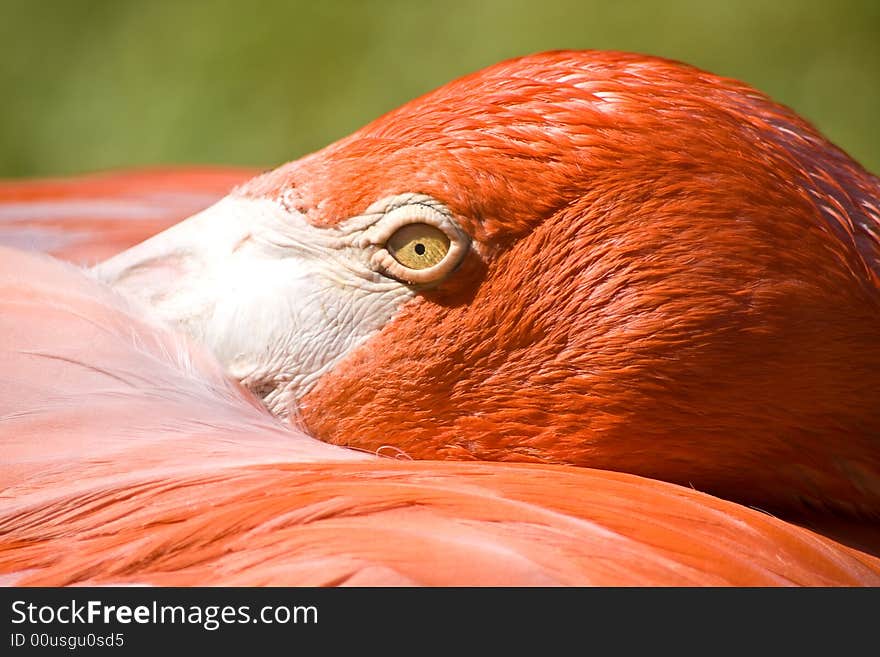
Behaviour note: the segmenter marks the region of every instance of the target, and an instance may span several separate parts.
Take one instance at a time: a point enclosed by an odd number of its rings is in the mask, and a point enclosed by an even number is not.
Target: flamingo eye
[[[458,267],[470,247],[470,238],[458,225],[442,204],[424,195],[407,194],[381,201],[385,203],[400,203],[385,211],[380,220],[369,229],[365,237],[365,243],[375,249],[371,257],[371,265],[374,270],[405,283],[413,285],[433,285],[443,280]]]
[[[415,223],[401,227],[387,240],[386,247],[390,255],[402,266],[415,270],[422,270],[439,264],[449,252],[451,243],[449,237],[437,227],[423,223]]]

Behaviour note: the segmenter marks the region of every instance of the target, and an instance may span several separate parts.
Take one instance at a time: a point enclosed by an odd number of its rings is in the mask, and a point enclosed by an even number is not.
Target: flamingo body
[[[325,149],[240,185],[215,205],[85,272],[42,256],[4,250],[0,323],[7,340],[0,400],[5,508],[0,516],[0,571],[14,584],[397,584],[878,585],[879,417],[875,401],[880,367],[880,183],[801,119],[746,86],[674,62],[619,53],[560,52],[504,62],[420,98]],[[6,185],[0,194],[6,239],[82,262],[124,246],[206,205],[246,173],[182,171],[82,181]],[[78,222],[37,218],[32,233],[20,207],[24,193],[49,207],[71,207],[70,197],[83,194]],[[146,223],[132,207],[160,208]]]
[[[2,369],[3,510],[0,516],[0,569],[7,584],[306,585],[829,585],[880,584],[880,560],[773,517],[690,489],[627,474],[562,466],[389,460],[321,443],[281,424],[247,391],[230,380],[210,355],[181,335],[136,315],[127,301],[70,266],[48,258],[4,249],[0,274],[0,325],[7,342]]]

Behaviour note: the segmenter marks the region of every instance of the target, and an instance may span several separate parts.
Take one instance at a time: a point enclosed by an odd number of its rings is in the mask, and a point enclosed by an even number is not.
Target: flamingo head
[[[748,87],[675,62],[624,53],[554,52],[504,62],[451,83],[373,122],[345,139],[250,181],[207,210],[96,267],[99,276],[210,347],[230,372],[263,400],[268,409],[324,440],[381,453],[387,448],[418,458],[454,458],[564,463],[630,472],[685,484],[766,508],[833,509],[874,514],[880,511],[880,284],[880,183],[794,114]]]

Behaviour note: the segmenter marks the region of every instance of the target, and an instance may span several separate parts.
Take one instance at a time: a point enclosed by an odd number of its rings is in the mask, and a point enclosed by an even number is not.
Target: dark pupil
[[[425,244],[417,243],[414,248],[416,254],[421,256],[425,254],[426,248],[424,245]]]

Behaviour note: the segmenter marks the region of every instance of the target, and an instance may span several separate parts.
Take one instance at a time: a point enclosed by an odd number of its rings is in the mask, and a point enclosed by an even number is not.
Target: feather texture
[[[116,584],[201,585],[831,585],[880,584],[880,560],[773,517],[685,488],[622,473],[547,465],[397,461],[333,447],[280,424],[245,390],[227,378],[213,359],[183,337],[142,319],[128,302],[70,266],[48,258],[4,249],[0,263],[0,325],[4,339],[0,434],[4,457],[0,466],[0,572],[9,585]]]
[[[230,193],[239,208],[256,199],[293,214],[316,230],[341,226],[383,198],[416,194],[435,199],[473,242],[459,268],[438,286],[419,290],[384,327],[352,349],[288,409],[291,424],[276,419],[201,346],[150,318],[149,310],[60,261],[4,248],[0,261],[0,445],[0,578],[12,584],[321,584],[880,585],[880,405],[880,182],[794,113],[744,84],[656,57],[590,51],[545,53],[498,64],[415,100],[325,149],[252,179]],[[204,206],[249,173],[242,171],[169,170],[76,180],[0,184],[0,240],[85,263],[124,247]],[[391,452],[418,462],[376,457]]]

